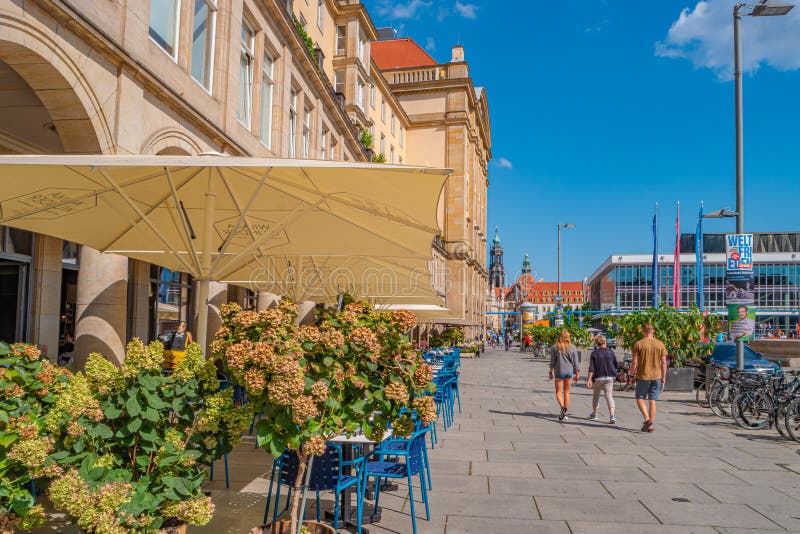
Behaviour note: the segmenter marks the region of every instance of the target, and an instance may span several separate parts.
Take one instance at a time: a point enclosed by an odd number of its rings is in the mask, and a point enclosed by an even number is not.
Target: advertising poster
[[[728,332],[730,341],[751,341],[754,337],[756,324],[755,297],[753,267],[753,234],[733,234],[726,236],[726,273],[725,296],[728,313]]]
[[[751,306],[744,304],[728,304],[728,313],[729,339],[732,341],[751,341],[754,337],[756,318],[755,309]]]

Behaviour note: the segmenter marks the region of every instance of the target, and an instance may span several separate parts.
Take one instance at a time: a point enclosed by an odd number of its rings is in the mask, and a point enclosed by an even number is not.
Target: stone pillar
[[[313,325],[315,321],[316,317],[315,318],[316,303],[312,301],[305,301],[298,303],[298,325]]]
[[[214,335],[221,325],[220,307],[224,304],[228,302],[228,288],[227,284],[211,281],[209,285],[208,304],[208,311],[207,346],[203,348],[204,354],[208,355],[208,347],[213,340]],[[196,341],[196,336],[198,315],[195,312],[193,337]],[[196,301],[195,310],[199,310],[199,307],[205,304]],[[194,291],[195,299],[198,299],[198,292],[194,283],[195,290]]]
[[[48,355],[54,362],[58,354],[62,269],[62,239],[36,234],[34,240],[31,313],[31,339],[34,344],[46,346]]]
[[[129,333],[130,338],[138,338],[146,343],[150,341],[149,336],[150,311],[149,308],[150,284],[150,264],[146,262],[137,260],[132,260],[130,264],[131,270],[130,274],[131,286],[131,290],[129,294],[130,301]]]
[[[75,334],[76,356],[75,363],[78,368],[82,368],[89,353],[96,352],[103,354],[109,360],[119,365],[124,360],[125,350],[127,309],[128,258],[112,254],[104,254],[94,249],[85,246],[81,247],[76,306],[76,330]]]
[[[258,292],[257,297],[257,311],[262,311],[268,309],[273,308],[277,306],[280,300],[280,296],[276,294],[268,292]]]

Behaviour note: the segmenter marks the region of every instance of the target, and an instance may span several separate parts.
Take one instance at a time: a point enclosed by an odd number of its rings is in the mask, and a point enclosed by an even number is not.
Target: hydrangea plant
[[[693,306],[684,310],[679,310],[663,304],[658,309],[650,308],[618,316],[606,317],[603,322],[607,325],[614,325],[622,338],[624,349],[630,349],[642,336],[642,328],[647,322],[655,327],[655,336],[665,344],[670,356],[671,367],[684,367],[689,360],[700,358],[713,350],[713,337],[718,332],[721,317],[717,314],[703,314],[698,308]],[[703,343],[703,335],[710,339],[710,343]]]
[[[90,354],[84,372],[75,374],[44,420],[46,428],[56,439],[57,452],[49,456],[64,470],[51,484],[50,497],[54,507],[69,514],[83,530],[97,534],[109,533],[146,532],[187,524],[204,525],[210,520],[215,505],[201,490],[207,463],[232,449],[250,420],[246,409],[234,408],[230,389],[220,391],[214,364],[204,359],[200,346],[195,343],[188,346],[186,355],[170,376],[162,376],[163,347],[159,341],[146,345],[137,339],[129,343],[123,365],[120,369],[99,354]]]
[[[423,393],[433,390],[431,369],[413,349],[406,335],[416,322],[413,314],[403,311],[377,312],[368,303],[349,303],[340,311],[323,311],[314,326],[296,326],[296,305],[284,299],[277,308],[256,312],[243,310],[236,304],[224,305],[221,311],[223,323],[212,344],[212,353],[223,359],[235,382],[247,388],[250,408],[264,414],[256,428],[259,445],[277,458],[287,447],[297,452],[301,463],[294,489],[300,488],[310,456],[323,454],[328,440],[339,434],[363,432],[374,441],[381,441],[388,424],[396,436],[409,436],[415,427],[410,412],[414,409],[423,422],[430,423],[437,417],[433,400]],[[293,532],[297,532],[300,491],[293,491],[290,506]]]
[[[40,352],[35,346],[20,344],[11,346],[0,341],[0,531],[8,531],[15,527],[25,531],[45,523],[45,515],[42,506],[34,504],[35,500],[30,490],[30,479],[52,476],[60,473],[60,468],[47,458],[53,450],[53,443],[44,430],[43,417],[54,404],[58,395],[66,386],[70,373],[40,358]]]

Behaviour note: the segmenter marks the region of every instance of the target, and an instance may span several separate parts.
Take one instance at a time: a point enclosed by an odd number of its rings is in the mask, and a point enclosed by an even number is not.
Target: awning
[[[34,156],[1,156],[0,224],[37,232],[188,273],[198,278],[199,302],[207,302],[209,280],[253,281],[271,268],[285,268],[293,258],[303,257],[343,262],[353,255],[374,258],[406,258],[424,264],[431,256],[431,241],[438,232],[436,210],[442,188],[449,171],[443,169],[303,160],[202,156]],[[199,343],[206,343],[207,306],[200,306],[197,329]]]

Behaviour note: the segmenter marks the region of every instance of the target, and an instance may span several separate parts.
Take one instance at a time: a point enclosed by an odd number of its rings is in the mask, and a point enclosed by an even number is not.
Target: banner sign
[[[739,273],[744,274],[753,272],[753,234],[734,234],[730,235],[726,235],[726,269],[729,279],[732,274]]]
[[[733,234],[726,236],[726,273],[725,298],[728,311],[728,324],[729,340],[734,341],[749,341],[754,339],[756,321],[754,281],[753,266],[753,234]]]

